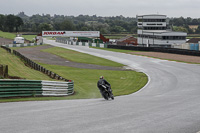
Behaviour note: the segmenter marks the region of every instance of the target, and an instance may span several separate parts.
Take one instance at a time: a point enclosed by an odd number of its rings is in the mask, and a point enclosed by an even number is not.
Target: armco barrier
[[[73,82],[65,82],[49,81],[42,81],[42,91],[43,89],[42,95],[45,96],[64,96],[73,94],[74,92],[73,86],[74,86]]]
[[[74,93],[73,82],[67,82],[49,81],[31,80],[11,80],[5,79],[7,80],[0,80],[0,98],[9,97],[16,97],[35,96],[63,96],[70,95]]]
[[[108,48],[121,49],[128,50],[143,51],[147,51],[158,52],[169,53],[178,54],[187,55],[200,56],[200,51],[193,50],[181,49],[172,48],[156,47],[145,47],[129,46],[113,45],[108,45]]]
[[[42,43],[31,43],[27,44],[7,44],[2,46],[9,47],[20,47],[33,46],[42,45]]]
[[[15,97],[32,96],[42,96],[42,88],[41,90],[42,86],[41,81],[31,80],[0,80],[0,97]]]
[[[70,45],[86,46],[97,47],[107,48],[107,46],[108,44],[101,43],[97,43],[85,42],[75,42],[69,39],[60,37],[57,37],[56,40],[56,42],[62,43]]]

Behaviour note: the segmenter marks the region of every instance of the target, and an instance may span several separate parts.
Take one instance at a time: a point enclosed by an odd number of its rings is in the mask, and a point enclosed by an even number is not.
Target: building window
[[[143,21],[144,22],[166,22],[166,19],[143,19]],[[138,19],[138,23],[139,22],[142,22],[142,20],[140,19]],[[140,20],[140,21],[139,21],[139,20]]]
[[[162,36],[162,39],[165,40],[185,40],[187,38],[184,36]]]

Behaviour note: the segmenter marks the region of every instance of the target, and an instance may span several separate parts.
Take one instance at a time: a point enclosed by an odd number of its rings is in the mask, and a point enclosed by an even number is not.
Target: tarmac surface
[[[11,44],[13,44],[13,40],[9,39],[3,38],[0,37],[0,45]]]
[[[106,101],[102,98],[96,99],[84,99],[74,100],[52,101],[23,102],[9,103],[1,103],[0,106],[0,127],[2,133],[63,133],[197,133],[200,129],[200,70],[200,65],[196,64],[178,63],[178,62],[163,60],[140,56],[107,51],[80,46],[75,46],[57,43],[53,41],[49,41],[45,40],[45,42],[55,46],[62,47],[82,52],[112,60],[124,64],[131,68],[136,69],[147,74],[149,78],[149,82],[144,88],[137,92],[130,95],[115,97],[115,100],[111,101]]]
[[[110,70],[125,70],[125,68],[115,67],[102,66],[98,65],[90,64],[79,63],[70,61],[56,55],[45,52],[40,51],[43,49],[53,48],[52,47],[54,46],[48,45],[43,45],[45,46],[41,46],[32,48],[26,48],[18,49],[19,52],[27,57],[32,60],[38,61],[42,63],[54,65],[68,66],[71,67],[80,68],[89,69],[93,69]]]

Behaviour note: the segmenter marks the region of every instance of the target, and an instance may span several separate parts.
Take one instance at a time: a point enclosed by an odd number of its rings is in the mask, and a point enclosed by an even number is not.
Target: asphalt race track
[[[149,77],[149,83],[141,90],[131,95],[115,97],[115,101],[106,101],[102,98],[98,99],[73,100],[53,101],[24,102],[6,103],[0,103],[0,132],[3,133],[197,133],[200,129],[200,65],[181,63],[139,56],[94,49],[82,46],[75,46],[57,43],[49,40],[44,42],[57,46],[71,49],[112,60],[126,65],[135,70],[145,72]]]

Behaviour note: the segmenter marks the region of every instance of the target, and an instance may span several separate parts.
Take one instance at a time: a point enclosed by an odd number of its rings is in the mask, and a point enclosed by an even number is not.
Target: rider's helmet
[[[100,79],[103,79],[105,77],[101,76],[100,75]]]

